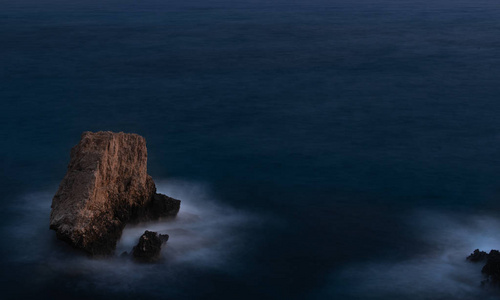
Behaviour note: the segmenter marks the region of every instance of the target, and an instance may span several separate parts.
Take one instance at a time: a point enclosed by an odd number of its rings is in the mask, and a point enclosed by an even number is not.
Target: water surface
[[[253,299],[257,298],[322,299],[488,299],[492,292],[480,288],[480,266],[466,264],[463,257],[476,248],[500,248],[498,229],[499,195],[500,104],[499,5],[494,1],[341,0],[277,1],[154,0],[64,1],[0,0],[0,131],[1,247],[1,287],[7,298],[87,299],[94,298]],[[51,199],[65,173],[70,149],[84,131],[108,130],[140,133],[148,140],[149,170],[160,190],[183,199],[180,217],[174,222],[145,224],[126,230],[118,250],[130,248],[140,231],[150,227],[171,235],[161,264],[142,266],[119,260],[90,260],[57,241],[48,227]]]

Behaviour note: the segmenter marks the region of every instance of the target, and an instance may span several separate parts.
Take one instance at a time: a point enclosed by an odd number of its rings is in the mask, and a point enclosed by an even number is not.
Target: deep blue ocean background
[[[500,291],[481,288],[480,266],[468,264],[464,259],[473,249],[500,249],[500,4],[493,0],[268,0],[103,0],[0,0],[0,224],[2,234],[0,283],[1,299],[456,299],[496,299]],[[81,132],[103,130],[135,132],[148,139],[149,170],[160,190],[184,201],[177,221],[142,226],[166,229],[171,236],[161,264],[144,266],[117,259],[92,260],[70,250],[48,228],[51,199],[65,173],[71,147],[78,143]],[[144,227],[124,232],[123,250],[129,249]]]

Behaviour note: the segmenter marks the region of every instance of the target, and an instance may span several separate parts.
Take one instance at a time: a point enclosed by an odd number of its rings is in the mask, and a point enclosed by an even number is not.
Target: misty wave
[[[208,187],[202,184],[196,184],[180,181],[160,181],[157,182],[157,191],[182,201],[179,213],[175,219],[157,222],[151,222],[135,225],[128,225],[123,232],[122,237],[117,246],[117,255],[122,251],[129,251],[137,242],[139,237],[145,230],[156,231],[162,234],[169,234],[170,238],[162,254],[165,260],[171,263],[193,263],[199,266],[213,267],[222,266],[230,259],[231,253],[235,253],[242,244],[238,239],[239,235],[235,231],[239,227],[250,222],[253,216],[215,202],[210,194]]]
[[[157,285],[164,286],[163,291],[171,288],[170,295],[176,295],[175,287],[188,275],[190,269],[219,269],[228,272],[235,271],[238,267],[238,251],[244,242],[242,231],[251,224],[255,217],[248,213],[237,210],[214,200],[208,185],[179,180],[161,180],[157,182],[157,191],[181,200],[181,208],[177,218],[131,225],[127,225],[118,244],[115,256],[103,259],[91,259],[81,252],[56,239],[54,232],[49,230],[50,207],[53,193],[46,192],[34,193],[23,196],[17,203],[7,208],[16,216],[16,220],[2,228],[3,236],[8,238],[11,246],[9,252],[11,262],[15,265],[34,265],[30,280],[34,289],[41,288],[64,277],[64,283],[70,285],[72,290],[96,290],[121,292],[146,290],[150,296],[156,291],[150,287]],[[162,248],[162,258],[157,264],[138,264],[127,258],[119,257],[123,251],[130,252],[145,230],[149,230],[169,234],[170,238]]]
[[[494,295],[486,288],[482,288],[480,283],[483,278],[481,272],[482,264],[474,264],[466,261],[465,257],[477,248],[486,251],[500,248],[499,220],[490,216],[476,215],[447,214],[427,211],[420,211],[409,219],[409,234],[413,234],[416,238],[415,249],[424,248],[419,254],[411,258],[400,261],[372,261],[350,265],[332,274],[328,286],[320,293],[322,297],[339,293],[339,288],[344,296],[362,299],[498,299],[498,295]]]

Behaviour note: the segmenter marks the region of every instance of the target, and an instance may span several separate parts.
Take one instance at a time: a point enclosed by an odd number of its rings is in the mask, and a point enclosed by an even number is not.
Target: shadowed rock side
[[[70,161],[67,172],[58,189],[52,201],[52,209],[50,219],[50,228],[56,231],[58,238],[67,242],[73,246],[84,250],[92,255],[109,255],[113,253],[121,233],[127,222],[135,222],[153,220],[163,217],[175,216],[178,212],[180,207],[180,201],[161,194],[157,194],[153,179],[147,173],[147,153],[146,142],[144,138],[136,134],[105,132],[84,132],[78,145],[72,148]]]
[[[168,241],[169,237],[170,236],[161,234],[159,236],[156,232],[146,231],[140,238],[138,244],[133,248],[132,253],[135,260],[141,262],[152,262],[156,261],[160,258],[161,250],[162,245]]]

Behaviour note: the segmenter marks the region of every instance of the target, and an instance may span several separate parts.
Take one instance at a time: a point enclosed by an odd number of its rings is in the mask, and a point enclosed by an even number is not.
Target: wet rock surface
[[[154,220],[164,217],[174,217],[180,209],[180,201],[161,194],[157,194],[154,181],[147,173],[147,153],[146,142],[144,138],[136,134],[105,132],[84,132],[78,145],[72,148],[70,160],[66,174],[59,187],[52,201],[52,209],[50,219],[50,229],[55,230],[58,238],[67,242],[74,247],[81,249],[92,255],[112,255],[126,223]]]
[[[144,234],[140,238],[138,244],[133,248],[132,253],[134,260],[141,262],[155,262],[160,258],[161,250],[162,245],[168,242],[169,236],[165,234],[160,234],[146,230]]]

